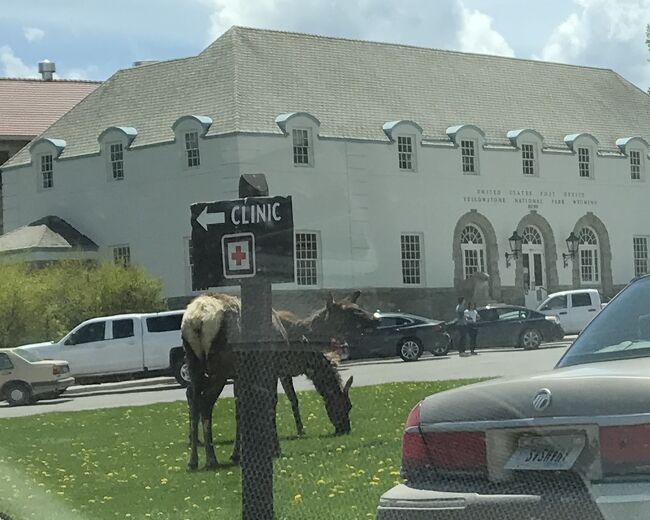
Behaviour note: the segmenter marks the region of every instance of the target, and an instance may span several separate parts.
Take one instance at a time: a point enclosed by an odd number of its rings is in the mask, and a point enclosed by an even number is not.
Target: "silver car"
[[[429,396],[415,406],[407,418],[402,444],[402,472],[407,484],[395,486],[380,498],[378,519],[602,519],[650,519],[650,276],[632,282],[592,321],[560,360],[554,370],[531,377],[498,379]]]

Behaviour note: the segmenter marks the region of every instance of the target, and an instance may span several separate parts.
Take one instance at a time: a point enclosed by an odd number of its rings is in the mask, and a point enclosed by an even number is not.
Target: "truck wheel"
[[[10,406],[17,406],[29,404],[33,399],[33,393],[31,388],[28,384],[21,382],[12,382],[7,385],[4,391],[6,399]]]
[[[172,373],[174,377],[178,383],[181,387],[185,388],[190,384],[190,379],[189,368],[184,358],[185,357],[181,357],[175,361],[172,369]]]

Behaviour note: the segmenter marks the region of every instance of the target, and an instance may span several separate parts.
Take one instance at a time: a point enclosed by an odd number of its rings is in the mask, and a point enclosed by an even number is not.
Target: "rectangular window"
[[[296,284],[304,286],[315,286],[319,284],[319,245],[318,234],[313,232],[297,232],[295,238],[295,250],[296,260],[295,264],[296,274]]]
[[[597,249],[580,249],[580,268],[581,282],[586,283],[599,283],[599,274],[598,253]]]
[[[124,179],[123,147],[122,143],[115,143],[110,145],[110,155],[111,171],[113,180],[120,180]]]
[[[124,319],[122,320],[116,320],[112,322],[113,339],[116,339],[132,337],[134,336],[134,324],[132,319]]]
[[[185,151],[186,155],[187,167],[198,167],[200,164],[199,145],[198,132],[195,131],[191,132],[185,132]]]
[[[590,148],[580,147],[578,150],[578,154],[579,176],[582,178],[591,178],[591,167]]]
[[[130,256],[130,247],[127,245],[121,245],[119,246],[115,246],[112,248],[113,252],[113,257],[115,265],[121,266],[126,268],[130,266],[131,261]]]
[[[51,154],[41,155],[41,161],[40,168],[42,180],[42,184],[41,185],[43,189],[48,189],[53,188],[53,159]]]
[[[637,151],[629,151],[631,179],[634,180],[641,180],[641,152]]]
[[[635,277],[641,276],[649,273],[648,264],[648,237],[633,237],[634,270]]]
[[[463,250],[464,270],[465,279],[469,279],[475,272],[485,272],[484,250],[481,248],[467,248]]]
[[[413,165],[413,155],[412,136],[398,136],[398,154],[399,168],[402,170],[414,170]]]
[[[166,332],[180,330],[183,316],[182,312],[177,314],[172,314],[154,317],[146,319],[147,331],[154,333]]]
[[[463,173],[470,173],[472,174],[477,173],[476,154],[476,145],[475,141],[471,140],[461,140],[461,147],[462,169]]]
[[[572,307],[588,307],[592,305],[590,293],[576,293],[571,295]]]
[[[421,244],[422,238],[420,234],[401,234],[401,253],[402,279],[404,284],[413,285],[418,285],[422,283],[422,248]]]
[[[293,129],[292,133],[293,139],[293,161],[294,165],[307,166],[311,164],[311,152],[310,150],[311,146],[310,142],[309,131],[305,129]]]
[[[534,149],[534,145],[530,144],[521,144],[522,158],[522,162],[523,174],[532,176],[536,174],[535,153]]]

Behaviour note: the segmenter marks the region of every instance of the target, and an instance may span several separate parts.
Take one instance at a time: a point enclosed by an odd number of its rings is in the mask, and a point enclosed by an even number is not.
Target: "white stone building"
[[[323,289],[365,288],[367,305],[401,309],[436,316],[447,315],[466,280],[476,270],[488,272],[492,299],[533,304],[538,292],[593,285],[609,296],[636,275],[648,272],[649,200],[648,160],[650,133],[650,100],[647,94],[610,70],[262,30],[233,27],[197,56],[121,70],[3,166],[5,230],[0,247],[7,255],[29,259],[36,253],[15,247],[28,224],[48,216],[60,218],[98,247],[78,254],[137,263],[164,280],[165,294],[171,298],[192,295],[189,205],[197,201],[236,198],[239,174],[265,172],[272,194],[293,195],[297,256],[297,283],[277,286],[277,299],[293,306],[310,306]],[[510,238],[515,230],[523,237],[522,253],[506,262]],[[575,258],[564,261],[571,232],[580,240]],[[52,259],[77,254],[73,244],[66,250],[51,250]]]

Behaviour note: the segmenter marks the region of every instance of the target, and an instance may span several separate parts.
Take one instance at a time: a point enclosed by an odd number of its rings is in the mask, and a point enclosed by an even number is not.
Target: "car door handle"
[[[588,309],[588,312],[594,312],[597,310],[595,309]]]
[[[566,315],[567,314],[566,310],[565,312],[559,312],[559,315]]]

